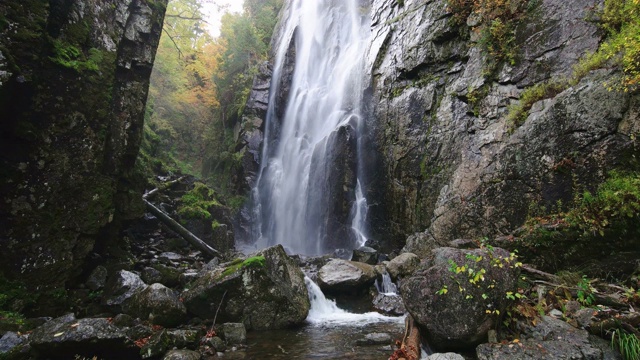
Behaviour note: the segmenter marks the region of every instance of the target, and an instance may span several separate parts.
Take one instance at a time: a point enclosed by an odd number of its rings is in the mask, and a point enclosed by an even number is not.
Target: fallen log
[[[589,331],[594,335],[603,336],[610,330],[614,328],[618,328],[624,324],[628,324],[632,329],[640,324],[640,313],[632,313],[630,314],[620,315],[616,317],[610,318],[600,321],[591,323],[589,327]]]
[[[407,315],[405,319],[405,333],[402,342],[397,342],[398,349],[392,354],[389,360],[417,360],[421,357],[420,337],[419,330],[411,316]]]
[[[557,282],[559,281],[559,277],[555,275],[541,271],[532,267],[532,266],[527,264],[523,264],[521,267],[521,271],[531,274],[533,278],[534,277],[552,282]]]
[[[148,210],[172,230],[205,254],[211,257],[221,256],[220,252],[211,247],[166,214],[147,200],[143,198]]]
[[[618,309],[628,309],[630,304],[623,303],[618,299],[606,294],[598,293],[594,292],[590,292],[588,295],[594,296],[593,297],[594,306],[596,304],[603,305]],[[567,291],[569,295],[573,298],[578,298],[578,292],[582,291],[576,287],[558,284],[551,283],[546,281],[539,280],[535,280],[534,283],[538,284],[542,284],[554,287],[556,289],[563,289]]]
[[[179,178],[168,182],[163,184],[152,190],[144,194],[143,195],[143,199],[148,199],[153,196],[160,191],[166,190],[167,189],[171,187],[175,184],[181,181],[186,177],[184,176],[183,176]]]

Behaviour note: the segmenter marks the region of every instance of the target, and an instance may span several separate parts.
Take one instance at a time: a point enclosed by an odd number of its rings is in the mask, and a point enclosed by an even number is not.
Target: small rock
[[[436,353],[431,355],[426,359],[431,360],[465,360],[463,356],[456,353],[448,352],[450,353]]]
[[[162,360],[197,360],[201,359],[201,355],[199,352],[188,350],[172,350],[166,353]]]
[[[166,352],[170,347],[170,340],[166,330],[162,330],[152,336],[149,340],[140,350],[140,354],[143,359],[153,358],[158,357]]]
[[[125,270],[121,270],[109,279],[106,285],[103,300],[102,299],[103,305],[111,306],[117,308],[121,307],[124,303],[132,297],[138,292],[144,289],[146,285],[139,276],[131,272]]]
[[[549,315],[558,318],[562,318],[563,316],[563,312],[557,309],[552,309],[549,313]]]
[[[378,253],[375,249],[365,246],[360,247],[360,248],[353,250],[352,261],[355,261],[373,265],[377,264],[378,258]]]
[[[215,336],[216,337],[204,338],[203,344],[213,349],[217,352],[224,352],[226,349],[226,345],[224,341],[219,337]]]
[[[144,282],[149,284],[156,283],[161,283],[162,281],[162,274],[157,269],[150,267],[145,267],[142,272],[141,277]]]
[[[158,260],[166,264],[169,264],[173,262],[179,262],[182,260],[182,256],[176,253],[170,252],[164,252],[158,256]]]
[[[406,311],[404,304],[401,297],[397,295],[378,294],[373,301],[373,305],[375,310],[381,313],[389,315],[397,315],[395,316],[403,315]]]
[[[181,285],[184,286],[197,279],[199,275],[198,272],[194,271],[187,271],[187,272],[180,274],[179,279]]]
[[[580,310],[581,306],[582,305],[578,302],[574,300],[570,301],[568,301],[565,306],[565,311],[566,315],[571,316],[575,315],[578,310]]]
[[[8,352],[26,341],[26,338],[14,332],[6,332],[0,339],[0,355]]]
[[[356,345],[381,345],[388,344],[393,342],[392,335],[385,333],[373,333],[365,335],[364,339],[360,339],[356,341]]]
[[[86,282],[86,286],[91,290],[95,291],[104,288],[107,278],[107,273],[108,275],[107,269],[103,266],[97,266],[91,273],[88,278]]]
[[[498,342],[497,337],[497,331],[493,329],[488,331],[488,342],[491,343],[496,343]]]
[[[168,330],[167,334],[170,343],[173,347],[182,349],[185,348],[194,350],[198,348],[200,337],[200,333],[198,330],[183,329],[179,330]]]
[[[246,330],[244,324],[240,323],[224,323],[222,327],[222,331],[227,344],[232,345],[244,344],[246,341]]]
[[[591,320],[593,317],[594,309],[585,308],[580,310],[576,312],[574,317],[580,327],[584,327],[588,326],[591,322]]]
[[[134,325],[134,320],[130,315],[124,314],[119,314],[114,317],[112,322],[115,326],[122,327],[130,327]]]
[[[139,324],[125,330],[126,335],[131,339],[136,340],[142,339],[150,336],[154,333],[151,327],[146,325],[140,324]]]

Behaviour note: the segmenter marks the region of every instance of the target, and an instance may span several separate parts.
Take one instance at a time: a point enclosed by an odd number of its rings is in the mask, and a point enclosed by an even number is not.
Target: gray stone
[[[331,292],[335,293],[340,292],[358,292],[370,286],[375,282],[376,274],[374,267],[368,264],[338,259],[332,259],[318,271],[318,284],[323,291]]]
[[[146,267],[142,270],[141,277],[141,278],[145,283],[150,284],[157,283],[161,283],[163,279],[161,273],[157,269],[150,267]]]
[[[618,360],[622,359],[621,355],[612,349],[606,341],[590,334],[585,330],[575,328],[561,320],[546,316],[536,326],[528,328],[523,334],[521,343],[515,344],[482,344],[475,349],[479,360],[494,360],[503,359],[530,360],[539,359],[542,353],[545,359],[555,360],[565,359],[586,360],[595,359]]]
[[[54,319],[35,329],[29,337],[29,341],[33,349],[38,353],[47,357],[60,358],[67,356],[72,359],[74,355],[85,355],[89,353],[103,357],[132,355],[137,352],[131,346],[125,333],[105,318],[94,318],[76,319],[72,313],[61,317]]]
[[[114,317],[112,322],[115,326],[122,327],[130,327],[134,325],[134,320],[130,315],[124,314],[119,314]]]
[[[14,332],[6,332],[0,339],[0,355],[9,352],[14,348],[22,344],[26,341],[26,337],[18,334]]]
[[[223,331],[225,341],[230,345],[234,345],[245,344],[246,340],[246,330],[244,324],[240,323],[224,323],[222,326],[222,333]]]
[[[196,351],[186,350],[171,350],[167,352],[163,358],[163,360],[199,360],[201,359],[201,355],[200,353]]]
[[[123,304],[138,292],[143,290],[146,286],[146,285],[139,276],[131,272],[124,270],[122,270],[111,276],[106,285],[102,302],[105,305],[117,308],[121,308]]]
[[[463,356],[456,353],[434,353],[436,354],[429,355],[427,359],[428,360],[466,360]]]
[[[412,253],[403,253],[392,259],[386,266],[388,272],[392,279],[397,280],[397,279],[409,276],[417,269],[420,263],[420,258],[416,255]]]
[[[594,310],[589,308],[585,308],[577,311],[574,316],[579,326],[584,327],[589,326],[594,315]]]
[[[217,314],[217,322],[243,322],[248,329],[272,329],[285,328],[302,324],[307,317],[310,306],[304,275],[295,261],[286,254],[282,246],[278,245],[264,250],[245,261],[239,260],[203,274],[199,279],[195,280],[190,288],[185,290],[181,295],[189,313],[204,319],[213,319]]]
[[[213,349],[214,351],[218,352],[222,352],[226,351],[227,347],[224,341],[220,337],[214,336],[215,337],[208,338],[204,338],[203,343],[204,345],[209,347]]]
[[[107,278],[107,269],[103,266],[97,266],[91,273],[88,278],[86,282],[87,287],[91,290],[95,291],[104,288]]]
[[[406,240],[405,246],[402,248],[401,253],[412,253],[416,255],[420,258],[424,258],[430,255],[431,251],[439,246],[428,232],[419,232],[421,233],[416,233],[408,237]]]
[[[366,335],[363,339],[356,340],[356,345],[385,345],[390,344],[394,341],[391,335],[387,333],[371,333]]]
[[[353,261],[360,262],[372,265],[376,265],[378,261],[378,254],[377,250],[369,247],[364,246],[357,249],[353,250],[353,255],[351,259]]]
[[[468,250],[449,248],[440,248],[433,251],[433,258],[429,268],[403,280],[401,284],[401,293],[407,310],[418,324],[424,329],[423,335],[432,347],[453,349],[474,346],[487,339],[488,331],[495,328],[500,319],[499,314],[504,314],[508,301],[504,294],[516,288],[519,270],[515,265],[515,259],[510,259],[510,253],[501,248]],[[503,267],[493,266],[494,261],[499,261]]]
[[[170,327],[175,326],[186,320],[186,308],[174,291],[159,283],[155,283],[134,295],[123,307],[124,312],[131,315],[145,320],[149,319],[154,324]]]
[[[406,309],[403,302],[401,296],[397,295],[377,294],[373,301],[373,306],[375,310],[379,312],[384,314],[398,316],[402,315],[406,313]]]

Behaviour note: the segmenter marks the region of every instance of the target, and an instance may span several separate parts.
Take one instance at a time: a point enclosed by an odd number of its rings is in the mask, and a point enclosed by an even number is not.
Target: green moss
[[[243,261],[241,259],[237,259],[230,263],[230,264],[222,273],[220,279],[223,279],[228,276],[242,269],[247,268],[257,268],[265,266],[265,256],[254,256],[256,257],[251,257]]]
[[[181,197],[181,204],[178,209],[178,212],[182,217],[192,219],[211,219],[210,207],[215,207],[222,206],[216,198],[216,194],[215,191],[209,188],[205,184],[197,182],[193,189]]]

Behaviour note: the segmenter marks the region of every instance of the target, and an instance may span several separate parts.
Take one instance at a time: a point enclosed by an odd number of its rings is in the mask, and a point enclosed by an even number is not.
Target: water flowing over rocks
[[[510,259],[510,253],[503,249],[497,248],[491,249],[464,250],[449,248],[440,248],[433,251],[432,256],[425,260],[424,269],[401,282],[401,294],[407,309],[414,319],[424,330],[423,334],[430,345],[440,349],[462,349],[486,341],[488,331],[495,328],[504,312],[507,304],[506,293],[515,291],[519,272],[515,262]],[[499,263],[503,266],[493,266]]]
[[[189,313],[207,319],[214,318],[218,308],[220,308],[217,319],[222,322],[242,322],[250,329],[279,329],[301,324],[307,316],[310,306],[303,274],[299,267],[285,252],[281,244],[264,250],[245,260],[238,260],[223,267],[207,272],[195,281],[181,295]]]
[[[373,284],[377,276],[373,266],[363,263],[338,259],[331,259],[328,263],[321,268],[318,273],[318,284],[323,291],[330,293],[357,293],[363,291]]]

